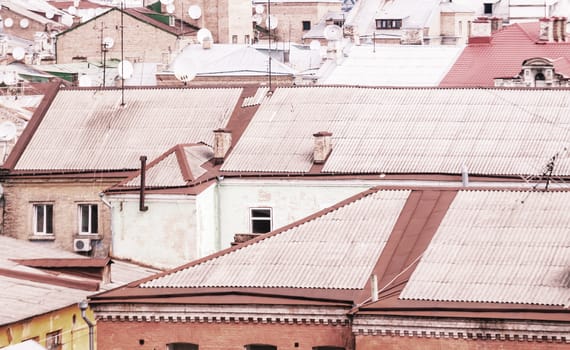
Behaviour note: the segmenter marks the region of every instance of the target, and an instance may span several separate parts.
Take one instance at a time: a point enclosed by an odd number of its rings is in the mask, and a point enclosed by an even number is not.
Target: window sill
[[[77,234],[73,237],[75,238],[82,239],[101,240],[102,238],[103,237],[99,234],[80,233]]]
[[[51,234],[49,235],[47,234],[43,235],[39,235],[35,234],[37,235],[32,235],[27,238],[31,241],[55,241],[55,235]]]

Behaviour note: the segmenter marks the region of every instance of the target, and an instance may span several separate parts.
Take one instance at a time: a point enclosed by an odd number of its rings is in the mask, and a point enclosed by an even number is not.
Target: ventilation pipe
[[[378,285],[377,276],[375,275],[371,275],[370,281],[371,285],[371,301],[374,302],[378,301]]]
[[[332,150],[332,146],[331,141],[332,133],[323,131],[313,134],[314,138],[314,145],[313,160],[314,164],[323,164],[326,160]]]
[[[146,174],[146,163],[147,157],[143,155],[143,156],[140,157],[141,166],[140,181],[140,191],[139,206],[139,210],[143,212],[147,211],[149,206],[145,206],[145,189],[146,183],[145,185],[146,179],[145,180]]]
[[[463,187],[467,187],[469,183],[469,177],[468,170],[466,165],[462,165],[462,183]]]

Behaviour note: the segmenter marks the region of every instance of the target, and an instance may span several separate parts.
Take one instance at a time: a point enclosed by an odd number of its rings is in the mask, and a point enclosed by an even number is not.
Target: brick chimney
[[[313,160],[314,164],[323,164],[326,160],[332,150],[332,146],[331,141],[332,133],[323,131],[313,134],[314,138],[314,147]]]
[[[491,22],[491,32],[493,33],[497,31],[502,29],[503,25],[503,19],[499,17],[492,17],[490,18]]]
[[[214,130],[214,134],[215,138],[214,143],[214,163],[219,164],[223,163],[225,157],[231,146],[232,142],[232,135],[230,129],[218,129]]]
[[[561,25],[559,17],[552,17],[552,40],[553,42],[557,42],[561,41]]]
[[[211,37],[207,37],[203,39],[202,44],[202,48],[205,49],[211,49],[212,43],[212,39]]]
[[[566,17],[559,17],[560,25],[560,31],[561,35],[560,40],[562,42],[566,42],[567,40],[567,22],[568,18]]]
[[[544,17],[539,20],[540,25],[539,40],[541,42],[552,42],[553,40],[553,25],[552,20],[553,19]]]
[[[487,17],[479,17],[470,24],[469,38],[468,41],[470,44],[475,43],[491,43],[491,23]]]

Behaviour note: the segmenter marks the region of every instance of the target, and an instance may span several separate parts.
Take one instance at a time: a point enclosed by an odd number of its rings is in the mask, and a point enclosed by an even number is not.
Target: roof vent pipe
[[[232,143],[232,135],[230,130],[221,128],[214,131],[214,160],[215,164],[219,164],[223,163],[224,159],[230,148]]]
[[[378,301],[378,285],[377,276],[375,275],[371,275],[370,281],[371,285],[371,301],[374,302]]]
[[[313,134],[314,138],[314,145],[313,160],[314,164],[323,164],[326,160],[332,150],[332,146],[331,141],[332,133],[323,131]]]
[[[462,183],[463,187],[467,187],[469,183],[469,177],[468,170],[466,165],[462,165]]]

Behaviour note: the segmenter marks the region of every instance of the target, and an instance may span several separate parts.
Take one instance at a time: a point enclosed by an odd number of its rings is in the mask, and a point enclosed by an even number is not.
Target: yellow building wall
[[[32,339],[38,342],[42,346],[46,347],[46,334],[60,330],[62,343],[61,350],[89,350],[89,330],[87,325],[81,316],[80,310],[77,305],[72,305],[43,315],[34,317],[8,325],[0,326],[0,348],[10,345],[18,344],[26,340]],[[89,309],[85,312],[89,320],[94,323],[95,318],[91,310]],[[94,329],[94,343],[96,338],[96,332]]]

